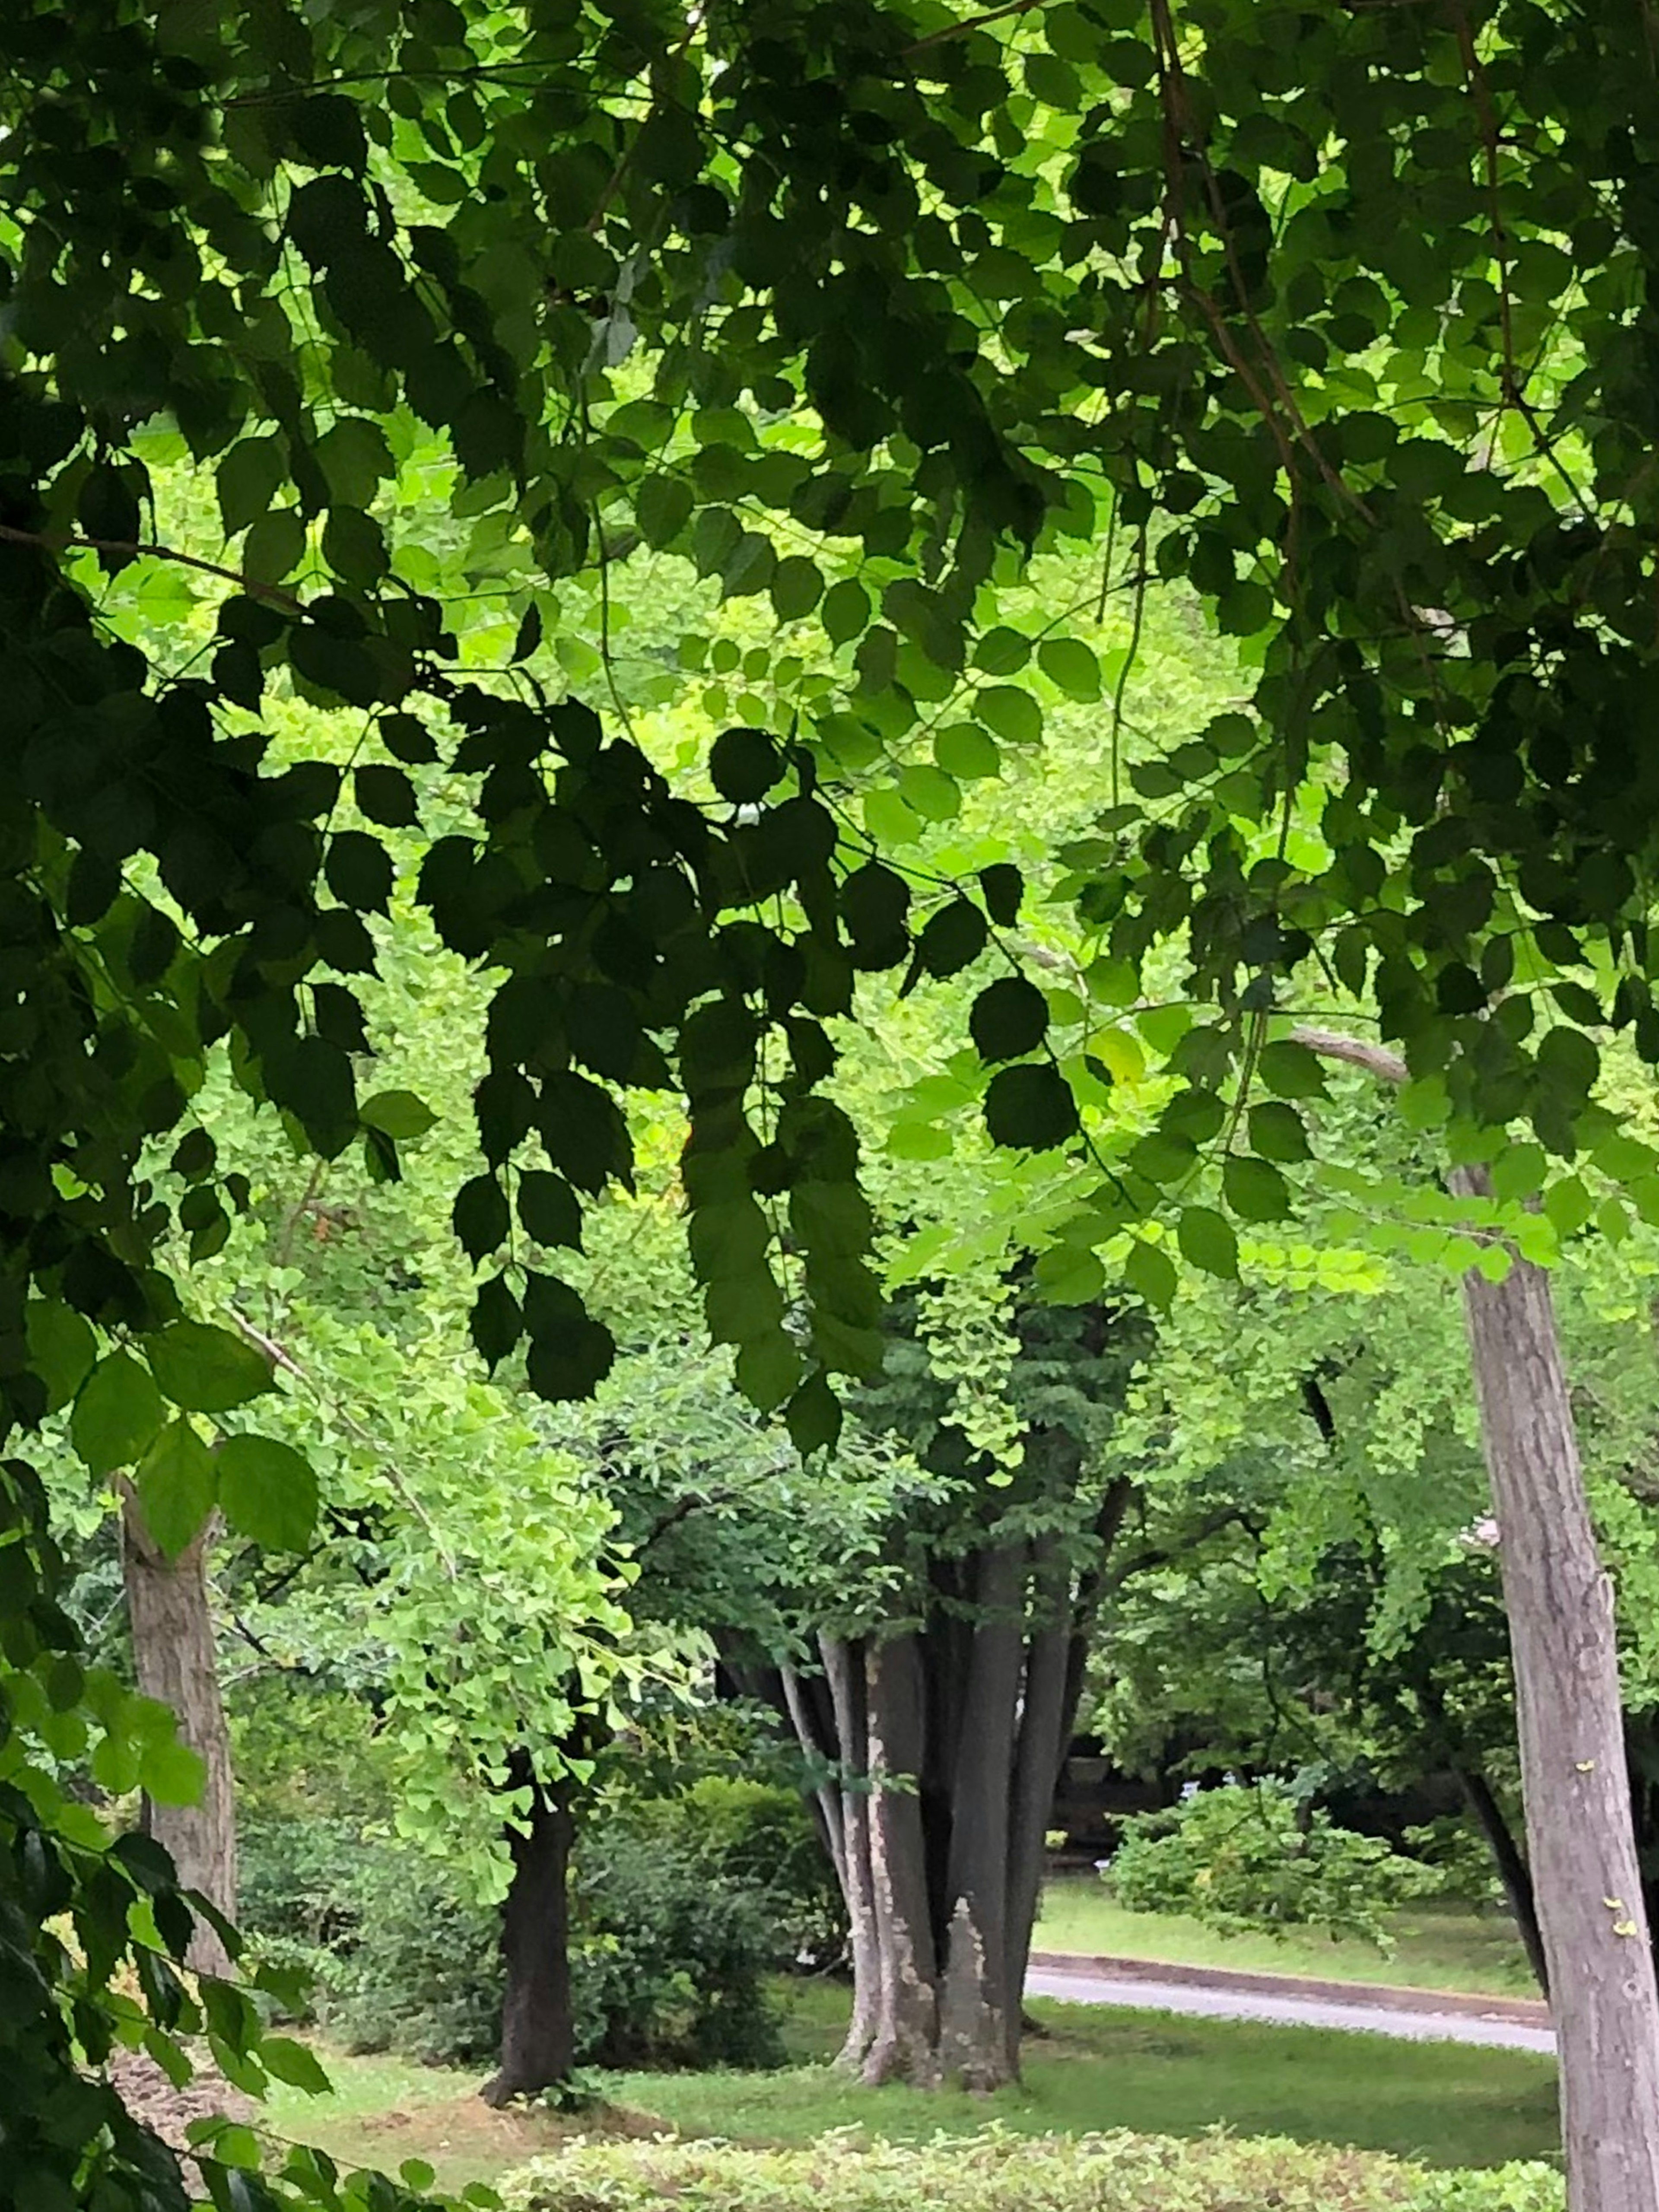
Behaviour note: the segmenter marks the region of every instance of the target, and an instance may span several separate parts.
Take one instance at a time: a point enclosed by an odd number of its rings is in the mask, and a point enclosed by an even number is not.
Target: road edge
[[[1548,2007],[1542,2002],[1480,1994],[1211,1967],[1103,1954],[1046,1951],[1032,1951],[1030,1966],[1045,1972],[1094,1978],[1155,1982],[1232,1992],[1334,2002],[1357,2009],[1480,2018],[1545,2029],[1553,2025]]]

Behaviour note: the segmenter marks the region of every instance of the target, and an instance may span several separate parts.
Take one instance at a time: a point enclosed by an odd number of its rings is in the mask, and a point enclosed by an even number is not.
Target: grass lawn
[[[785,1992],[792,2068],[775,2074],[623,2075],[609,2079],[610,2116],[566,2122],[543,2112],[491,2113],[476,2098],[476,2077],[384,2059],[325,2057],[337,2094],[326,2102],[279,2090],[270,2116],[279,2132],[319,2142],[343,2160],[392,2170],[408,2156],[428,2160],[444,2186],[495,2178],[572,2132],[607,2124],[647,2133],[653,2122],[690,2136],[720,2136],[769,2144],[803,2142],[830,2129],[858,2124],[893,2141],[975,2130],[993,2118],[1024,2133],[1121,2129],[1188,2137],[1219,2124],[1232,2132],[1386,2150],[1431,2165],[1471,2166],[1553,2154],[1557,2143],[1553,2061],[1527,2053],[1038,2002],[1031,2008],[1049,2033],[1028,2044],[1024,2085],[988,2099],[857,2087],[824,2068],[845,2024],[846,1993],[828,1984],[804,1984]]]
[[[1267,1935],[1223,1936],[1188,1917],[1127,1911],[1113,1902],[1097,1876],[1065,1875],[1048,1884],[1033,1942],[1038,1949],[1115,1955],[1161,1962],[1199,1965],[1534,1998],[1539,1994],[1512,1924],[1499,1913],[1480,1914],[1448,1905],[1419,1905],[1395,1914],[1392,1925],[1396,1948],[1391,1958],[1359,1941],[1335,1942],[1312,1930],[1290,1930],[1282,1940]]]

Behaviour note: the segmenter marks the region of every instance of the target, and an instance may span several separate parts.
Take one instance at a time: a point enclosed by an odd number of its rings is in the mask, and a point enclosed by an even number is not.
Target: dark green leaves
[[[931,916],[916,939],[915,957],[923,971],[936,978],[946,978],[971,964],[984,949],[989,935],[981,909],[969,899],[956,899]]]
[[[721,796],[738,805],[758,802],[781,778],[784,766],[776,743],[765,731],[741,726],[726,730],[715,739],[709,758],[709,775]]]
[[[470,1259],[478,1261],[497,1250],[507,1240],[510,1231],[511,1218],[507,1198],[494,1176],[479,1175],[463,1185],[456,1198],[452,1215],[456,1237]]]
[[[325,870],[327,884],[342,903],[360,912],[388,912],[394,879],[392,862],[383,847],[364,831],[337,830],[330,842]]]
[[[1045,1061],[1002,1068],[991,1079],[985,1096],[984,1114],[988,1134],[998,1146],[1040,1151],[1057,1146],[1076,1134],[1080,1124],[1073,1093],[1058,1070]]]
[[[1242,1219],[1251,1222],[1264,1222],[1285,1218],[1291,1210],[1289,1188],[1279,1170],[1266,1160],[1236,1155],[1225,1160],[1223,1170],[1223,1190],[1228,1206]]]
[[[271,1387],[271,1370],[265,1356],[243,1338],[226,1329],[201,1322],[181,1321],[145,1340],[144,1349],[151,1370],[164,1395],[175,1406],[186,1410],[216,1413],[232,1409]]]
[[[398,1143],[415,1141],[427,1134],[436,1124],[437,1117],[429,1106],[414,1092],[404,1090],[392,1090],[376,1093],[359,1107],[359,1119],[364,1127],[378,1130]]]
[[[270,1550],[302,1550],[309,1541],[319,1507],[317,1477],[304,1457],[287,1443],[261,1436],[246,1434],[228,1437],[217,1453],[220,1504],[231,1529]]]
[[[1012,1059],[1034,1050],[1044,1039],[1048,1026],[1048,1007],[1042,993],[1024,977],[1005,977],[988,986],[975,999],[969,1018],[970,1033],[981,1058],[988,1062]]]
[[[180,1418],[167,1425],[155,1440],[137,1468],[135,1486],[145,1525],[163,1553],[173,1558],[181,1553],[202,1528],[214,1505],[217,1492],[217,1474],[213,1455],[188,1420]]]
[[[132,1464],[145,1452],[161,1425],[164,1410],[161,1394],[149,1372],[128,1352],[118,1350],[105,1356],[92,1370],[78,1392],[70,1418],[70,1434],[74,1449],[94,1476],[104,1476]]]
[[[528,1236],[544,1247],[566,1247],[580,1249],[582,1236],[582,1216],[580,1200],[567,1182],[550,1173],[532,1170],[520,1177],[517,1200],[520,1218]]]

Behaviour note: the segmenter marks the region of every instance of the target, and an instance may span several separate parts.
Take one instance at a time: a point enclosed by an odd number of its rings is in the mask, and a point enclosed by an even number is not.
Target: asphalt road
[[[1463,2014],[1401,2011],[1353,2002],[1193,1986],[1182,1984],[1033,1968],[1027,1978],[1027,1994],[1075,2003],[1104,2004],[1143,2010],[1365,2033],[1415,2040],[1453,2041],[1553,2053],[1555,2045],[1551,2029]]]

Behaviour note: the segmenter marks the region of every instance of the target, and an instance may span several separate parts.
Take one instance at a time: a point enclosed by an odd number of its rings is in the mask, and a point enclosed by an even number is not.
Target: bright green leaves
[[[170,1558],[181,1554],[206,1522],[217,1498],[217,1472],[213,1454],[188,1419],[180,1417],[162,1428],[137,1466],[133,1482],[144,1523],[161,1551]]]
[[[1042,1151],[1061,1146],[1079,1133],[1079,1119],[1074,1095],[1059,1070],[1048,1062],[1036,1062],[1000,1068],[987,1086],[983,1108],[987,1129],[994,1143],[1002,1146]]]
[[[233,1409],[271,1387],[271,1370],[264,1356],[246,1340],[223,1328],[201,1322],[181,1320],[145,1340],[144,1352],[157,1385],[170,1402],[185,1411],[219,1413]]]
[[[1094,702],[1102,696],[1102,678],[1099,662],[1091,648],[1079,639],[1057,637],[1046,640],[1038,647],[1037,660],[1042,672],[1068,697],[1081,702]]]
[[[985,988],[975,1000],[969,1017],[969,1030],[982,1060],[994,1061],[1014,1059],[1035,1050],[1046,1038],[1049,1018],[1048,1004],[1043,994],[1024,976],[1001,978]]]
[[[378,1131],[397,1143],[417,1141],[435,1127],[438,1116],[419,1095],[406,1090],[389,1090],[375,1094],[359,1106],[359,1119],[365,1127]]]
[[[240,1434],[227,1438],[216,1453],[219,1502],[228,1524],[236,1533],[267,1549],[301,1551],[308,1544],[319,1507],[318,1479],[307,1460],[289,1444],[259,1435]]]
[[[105,1355],[92,1370],[76,1397],[70,1421],[70,1443],[92,1474],[101,1478],[135,1463],[147,1449],[163,1424],[164,1408],[161,1395],[150,1374],[129,1352],[119,1349]]]

